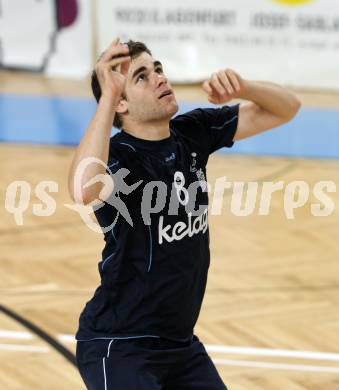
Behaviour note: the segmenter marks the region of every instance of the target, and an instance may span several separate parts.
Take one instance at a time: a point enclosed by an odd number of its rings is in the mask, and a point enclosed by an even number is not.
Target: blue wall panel
[[[73,145],[78,144],[90,119],[94,112],[96,104],[94,99],[84,98],[74,98],[14,95],[5,94],[0,96],[0,141],[9,142]],[[231,150],[226,148],[221,152],[235,153],[315,157],[326,158],[339,158],[339,110],[331,109],[320,109],[302,108],[294,120],[280,127],[259,135],[237,142]],[[197,107],[210,106],[209,104],[186,104],[180,104],[180,113]]]

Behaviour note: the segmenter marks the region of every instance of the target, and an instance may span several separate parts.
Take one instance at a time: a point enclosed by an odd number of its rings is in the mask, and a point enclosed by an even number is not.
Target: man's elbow
[[[74,203],[82,205],[88,205],[93,199],[93,194],[87,189],[82,188],[73,185],[73,183],[69,183],[69,193],[70,197]]]
[[[107,200],[111,195],[114,190],[114,182],[111,176],[106,174],[102,176],[102,180],[94,183],[87,187],[85,186],[76,186],[70,190],[70,194],[72,199],[75,203],[83,205],[87,205],[96,203],[100,203]]]
[[[74,203],[85,206],[90,204],[93,199],[89,195],[85,193],[81,193],[81,194],[74,195],[73,199]]]
[[[89,191],[85,191],[75,192],[73,197],[72,198],[75,203],[86,206],[92,204],[93,201],[100,201],[100,191],[95,191],[91,190]]]
[[[293,98],[290,103],[288,112],[285,117],[285,122],[287,122],[291,120],[296,116],[300,109],[302,105],[302,103],[300,99],[295,95]]]
[[[299,97],[295,96],[295,98],[293,104],[293,110],[294,112],[293,117],[297,114],[302,106],[302,103]]]

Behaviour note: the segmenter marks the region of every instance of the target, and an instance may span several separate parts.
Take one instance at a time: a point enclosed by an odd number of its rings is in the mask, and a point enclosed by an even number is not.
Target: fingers
[[[232,85],[234,91],[238,93],[241,89],[240,83],[238,79],[239,76],[233,71],[229,69],[225,71],[227,75],[229,81]]]
[[[102,73],[106,75],[113,70],[114,71],[122,73],[125,76],[127,73],[129,67],[130,61],[130,56],[123,56],[116,58],[112,59],[108,62],[102,63],[97,63],[95,67],[95,70],[99,78]]]
[[[214,104],[219,104],[220,102],[220,95],[216,93],[210,84],[210,81],[206,80],[202,85],[203,90],[207,93],[209,101]]]
[[[202,86],[203,90],[208,94],[208,100],[213,103],[217,104],[219,103],[223,103],[230,100],[242,91],[242,79],[237,73],[230,69],[225,70],[221,70],[212,74],[210,79],[205,81]]]
[[[208,94],[208,99],[211,103],[218,104],[223,102],[227,100],[229,100],[230,95],[225,88],[222,83],[218,80],[217,84],[214,77],[214,79],[211,78],[210,80],[206,80],[202,85],[203,90]]]
[[[121,63],[120,73],[121,72],[124,76],[128,76],[127,75],[131,61],[131,57],[129,56],[125,58],[127,59],[125,60]]]
[[[219,94],[213,89],[211,85],[211,81],[210,80],[206,80],[202,85],[203,90],[208,94],[208,100],[212,102],[213,103],[215,103],[216,100],[218,100]]]
[[[221,71],[219,71],[218,74],[217,74],[221,84],[222,84],[224,88],[224,92],[226,92],[230,95],[235,92],[234,91],[234,90],[226,73],[227,72]]]
[[[123,56],[116,58],[112,59],[104,65],[110,68],[114,70],[117,70],[118,67],[123,64],[127,62],[129,67],[130,57],[131,56]]]
[[[219,104],[220,102],[220,100],[218,98],[209,96],[208,99],[208,101],[214,104]]]
[[[119,44],[120,42],[120,38],[118,37],[116,37],[102,54],[101,59],[105,61],[109,60],[111,58],[110,53],[116,49],[116,48],[120,46]]]
[[[98,63],[101,63],[110,61],[113,57],[126,55],[129,53],[129,49],[127,44],[122,44],[120,43],[120,39],[119,37],[115,39],[114,39],[107,49],[104,51],[98,61]]]
[[[211,77],[211,81],[210,84],[213,89],[221,96],[225,94],[225,89],[226,89],[222,83],[222,82],[218,73],[213,73]]]
[[[209,95],[212,95],[213,91],[208,80],[206,80],[202,85],[203,90]]]

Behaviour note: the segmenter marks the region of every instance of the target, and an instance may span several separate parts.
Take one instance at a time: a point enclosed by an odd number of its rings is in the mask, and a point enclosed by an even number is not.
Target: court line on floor
[[[314,366],[312,365],[297,365],[276,363],[264,362],[250,361],[232,360],[216,358],[212,358],[213,362],[217,365],[223,365],[240,367],[259,368],[287,370],[300,371],[318,372],[331,373],[339,373],[339,367]]]
[[[318,352],[297,350],[273,349],[264,348],[246,347],[227,346],[221,345],[216,345],[206,344],[205,347],[208,352],[247,355],[258,356],[281,357],[294,358],[316,360],[339,361],[339,353],[322,352]]]
[[[297,350],[275,349],[250,347],[246,347],[230,346],[220,345],[204,344],[205,348],[208,352],[228,354],[248,355],[257,356],[277,357],[281,357],[301,359],[317,360],[332,361],[339,361],[339,353],[327,352],[320,352]],[[76,341],[73,335],[67,334],[58,334],[58,340],[67,343],[75,343]]]
[[[20,339],[24,339],[28,340],[29,339],[33,339],[33,335],[31,333],[27,332],[18,331],[4,330],[0,330],[0,338]]]
[[[265,348],[241,347],[205,344],[205,347],[208,352],[228,354],[276,357],[308,359],[331,361],[339,361],[339,353],[316,352],[296,350],[272,349]],[[267,362],[240,360],[217,358],[212,357],[213,362],[217,365],[221,365],[239,367],[258,368],[267,369],[286,370],[329,373],[339,373],[339,367],[318,366],[312,365],[291,364]],[[50,352],[49,348],[45,347],[22,345],[0,344],[0,350],[34,352]],[[0,330],[0,337],[5,338],[14,338],[23,339],[34,338],[29,332],[9,331]],[[74,335],[68,334],[58,334],[57,337],[59,341],[67,343],[76,343]]]
[[[256,368],[269,369],[284,370],[303,371],[312,372],[335,373],[339,373],[339,368],[333,367],[320,366],[306,365],[298,365],[275,363],[267,362],[249,361],[212,358],[213,362],[217,365],[222,365],[240,367]],[[24,345],[4,344],[0,344],[0,350],[10,351],[25,352],[32,352],[45,353],[50,352],[50,348],[37,346]]]
[[[329,352],[321,352],[298,350],[294,350],[267,348],[245,347],[208,344],[203,344],[208,352],[216,353],[244,355],[274,357],[279,357],[301,359],[335,361],[339,361],[339,353]],[[28,339],[32,339],[34,337],[28,332],[12,331],[4,330],[0,330],[0,338]],[[76,340],[73,334],[58,334],[57,339],[62,342],[69,343],[75,343]]]
[[[5,344],[0,344],[0,350],[12,351],[29,352],[33,352],[46,353],[50,351],[50,348],[41,346],[25,345]]]

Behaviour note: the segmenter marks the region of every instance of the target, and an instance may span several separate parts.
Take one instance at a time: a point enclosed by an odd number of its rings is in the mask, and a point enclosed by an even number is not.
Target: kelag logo
[[[301,5],[315,1],[313,0],[273,0],[273,1],[281,4],[294,6]]]

